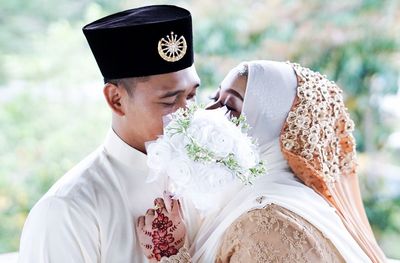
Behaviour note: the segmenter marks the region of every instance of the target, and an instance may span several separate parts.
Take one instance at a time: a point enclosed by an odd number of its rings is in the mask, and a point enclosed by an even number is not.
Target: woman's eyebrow
[[[230,93],[238,98],[242,101],[244,101],[243,97],[236,91],[232,89],[227,89],[226,92]]]

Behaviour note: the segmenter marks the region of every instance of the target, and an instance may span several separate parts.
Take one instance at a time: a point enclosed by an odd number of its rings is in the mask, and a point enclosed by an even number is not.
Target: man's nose
[[[187,99],[183,100],[177,103],[176,108],[177,106],[177,110],[178,109],[182,108],[185,109],[187,108],[189,104],[189,100],[185,100]]]

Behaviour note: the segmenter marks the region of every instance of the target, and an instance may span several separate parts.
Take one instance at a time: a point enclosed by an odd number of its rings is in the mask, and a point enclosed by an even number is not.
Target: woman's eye
[[[236,110],[228,105],[226,105],[228,104],[224,105],[228,110],[228,111],[235,112]]]
[[[219,98],[216,96],[209,96],[208,98],[213,101],[215,102],[218,101]]]

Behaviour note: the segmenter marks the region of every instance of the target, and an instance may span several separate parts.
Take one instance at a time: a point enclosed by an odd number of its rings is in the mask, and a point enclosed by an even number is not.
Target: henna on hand
[[[164,257],[169,257],[177,254],[184,243],[186,234],[186,229],[181,216],[179,201],[177,200],[172,200],[170,196],[164,197],[164,199],[160,198],[155,199],[154,203],[157,210],[149,209],[144,217],[140,217],[137,224],[138,236],[142,248],[148,259],[160,261]],[[168,205],[166,207],[165,200]]]

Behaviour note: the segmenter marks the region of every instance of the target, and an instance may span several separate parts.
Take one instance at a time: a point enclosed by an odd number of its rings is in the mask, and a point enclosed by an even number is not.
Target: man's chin
[[[156,140],[163,135],[163,133],[161,130],[160,132],[148,137],[146,141],[147,142],[151,142]]]

